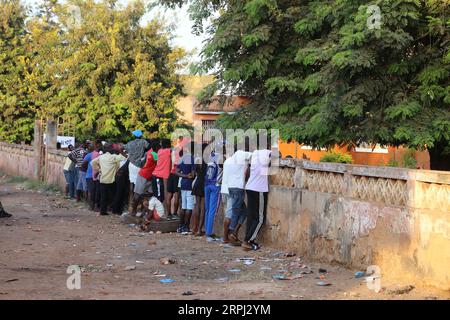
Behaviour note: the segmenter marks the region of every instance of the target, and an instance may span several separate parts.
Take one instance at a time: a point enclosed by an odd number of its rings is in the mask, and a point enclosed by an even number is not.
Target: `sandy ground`
[[[62,195],[24,189],[23,185],[7,183],[4,176],[0,181],[0,198],[4,206],[15,217],[0,220],[0,299],[201,299],[410,299],[450,299],[450,293],[428,288],[423,288],[410,283],[388,283],[382,279],[382,291],[378,293],[368,289],[363,279],[354,279],[355,270],[349,270],[338,266],[304,261],[299,256],[287,257],[285,252],[265,247],[255,253],[244,252],[241,248],[228,248],[217,242],[209,243],[203,238],[173,234],[145,234],[127,225],[121,224],[118,216],[100,217],[88,210],[85,205],[63,199]],[[69,265],[79,265],[81,269],[81,290],[68,290],[66,283],[69,276],[66,272]],[[274,280],[273,275],[281,274],[294,276],[310,270],[314,272],[292,280]],[[177,261],[173,264],[163,265],[160,259],[166,257]],[[328,270],[323,279],[319,279],[319,268]],[[253,263],[247,266],[240,258],[252,258]],[[331,286],[317,286],[318,281],[330,282]],[[173,283],[161,283],[160,279],[172,278]],[[409,285],[414,285],[414,290],[403,290]],[[228,271],[238,268],[239,272]]]

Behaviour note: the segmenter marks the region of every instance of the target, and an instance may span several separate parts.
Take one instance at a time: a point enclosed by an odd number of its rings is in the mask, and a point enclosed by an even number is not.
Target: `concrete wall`
[[[22,176],[30,178],[35,178],[34,165],[35,165],[34,158],[34,151],[33,147],[24,145],[17,145],[5,143],[0,143],[0,170],[10,175],[18,176]]]
[[[12,176],[21,176],[38,180],[37,171],[34,169],[37,163],[36,154],[32,146],[0,143],[0,170]],[[45,159],[42,170],[45,183],[56,185],[58,185],[63,191],[65,187],[65,181],[63,173],[63,169],[65,157],[65,153],[57,150],[48,149],[43,151]]]
[[[47,157],[45,173],[45,181],[49,184],[55,185],[59,186],[62,191],[65,189],[66,182],[63,174],[63,170],[65,159],[67,152],[54,150],[47,153]]]
[[[271,186],[268,201],[267,220],[260,239],[263,244],[294,252],[309,259],[331,263],[336,263],[355,269],[364,270],[371,265],[379,265],[383,278],[435,286],[445,290],[450,290],[450,173],[446,172],[324,163],[306,161],[284,160],[278,174],[270,177]],[[223,204],[216,221],[216,232],[222,234]]]
[[[293,162],[290,163],[291,167],[282,168],[277,176],[273,177],[268,202],[268,217],[263,236],[264,243],[269,243],[278,247],[296,251],[303,256],[322,261],[339,263],[347,266],[364,270],[370,265],[379,265],[383,276],[393,279],[409,280],[450,290],[450,173],[446,172],[318,163],[305,161],[294,164],[296,172],[292,176]],[[285,184],[289,177],[293,177],[287,184],[291,183],[292,187],[281,186],[280,180]],[[285,170],[290,170],[286,177],[282,177]]]

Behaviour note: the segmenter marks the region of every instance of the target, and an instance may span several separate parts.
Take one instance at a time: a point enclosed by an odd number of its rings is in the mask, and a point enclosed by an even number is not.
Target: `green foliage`
[[[51,193],[55,192],[60,191],[60,190],[59,186],[52,184],[47,184],[41,181],[33,180],[26,180],[24,184],[24,188],[31,190],[38,190],[38,191]]]
[[[351,155],[350,154],[337,152],[331,151],[333,152],[327,152],[320,160],[320,162],[325,162],[340,163],[344,163],[349,164],[353,163],[353,159]]]
[[[403,156],[403,167],[412,169],[416,169],[417,167],[417,162],[415,158],[415,150],[409,149],[408,149]]]
[[[24,177],[18,176],[11,176],[13,177],[9,177],[6,181],[6,183],[22,183],[26,181],[28,181],[28,179]]]
[[[27,50],[25,22],[25,10],[18,0],[0,0],[0,111],[0,140],[9,142],[24,141],[30,142],[33,139],[31,134],[34,126],[34,106],[31,100],[27,79],[30,73],[30,65],[31,53]]]
[[[416,150],[412,149],[407,149],[405,153],[403,154],[401,159],[400,161],[393,159],[391,159],[387,165],[387,166],[392,167],[400,167],[412,169],[416,169],[417,167],[417,162],[415,156]]]
[[[35,118],[61,118],[75,122],[77,139],[95,136],[110,139],[127,139],[134,128],[141,128],[147,136],[166,136],[179,124],[175,107],[177,97],[182,93],[182,85],[176,71],[183,67],[184,50],[170,45],[171,34],[161,22],[154,20],[144,25],[141,21],[146,12],[143,2],[134,1],[122,9],[114,5],[116,1],[73,0],[69,1],[44,0],[37,13],[28,16],[18,0],[0,0],[0,94],[0,140],[14,142],[31,141]],[[74,25],[70,5],[79,6],[82,22]]]
[[[362,142],[433,149],[442,155],[450,149],[449,129],[450,113],[450,31],[448,1],[386,0],[371,1],[363,0],[307,0],[303,1],[283,0],[272,1],[266,0],[229,1],[221,0],[160,1],[176,5],[189,2],[196,28],[210,22],[206,31],[209,37],[202,52],[204,70],[214,70],[219,86],[225,91],[252,97],[255,103],[236,114],[223,116],[228,119],[221,121],[221,125],[233,127],[244,123],[244,128],[260,126],[260,122],[281,130],[281,137],[317,147],[329,147],[337,144]],[[369,29],[367,21],[374,20],[367,8],[374,3],[380,7],[381,23],[380,29]]]
[[[388,162],[387,166],[390,167],[398,167],[400,166],[398,161],[393,159],[392,159]]]
[[[54,192],[59,191],[59,187],[57,185],[51,184],[47,184],[41,181],[35,180],[20,176],[10,176],[6,178],[5,183],[18,184],[19,184],[23,185],[26,189],[33,190],[38,190],[44,192]],[[6,175],[0,172],[0,176],[1,175],[7,176]]]

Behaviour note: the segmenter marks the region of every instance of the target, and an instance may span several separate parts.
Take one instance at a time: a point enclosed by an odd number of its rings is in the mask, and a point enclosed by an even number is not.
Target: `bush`
[[[392,167],[399,167],[399,164],[397,160],[391,159],[387,165],[387,166]]]
[[[349,164],[353,163],[353,160],[351,155],[346,153],[332,152],[334,151],[330,152],[327,152],[320,160],[320,162],[326,162],[341,163],[345,163]]]
[[[417,167],[417,162],[415,158],[415,150],[411,149],[408,149],[405,153],[403,157],[403,167],[411,169],[416,169]]]

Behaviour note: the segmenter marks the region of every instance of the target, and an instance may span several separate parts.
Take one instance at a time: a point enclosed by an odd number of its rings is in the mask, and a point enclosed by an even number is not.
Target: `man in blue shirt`
[[[88,191],[87,200],[89,204],[91,210],[95,210],[96,204],[97,194],[100,191],[97,188],[96,180],[93,174],[93,170],[91,162],[100,155],[98,151],[98,145],[89,145],[89,152],[84,158],[84,160],[87,164],[86,179]],[[99,206],[99,203],[96,205]]]
[[[212,241],[213,233],[214,221],[215,215],[219,207],[220,203],[220,190],[221,188],[218,184],[218,179],[220,168],[219,169],[218,158],[219,160],[218,154],[212,153],[208,162],[205,177],[205,230],[208,241]]]
[[[195,197],[192,193],[192,185],[195,175],[195,167],[194,158],[191,151],[192,145],[193,144],[189,143],[184,146],[183,151],[183,157],[181,158],[181,162],[177,165],[177,169],[176,173],[180,178],[181,176],[180,185],[182,204],[182,209],[180,217],[180,225],[176,232],[184,234],[190,233],[189,224],[190,226],[190,220],[195,203]]]

